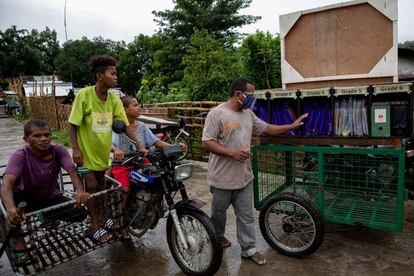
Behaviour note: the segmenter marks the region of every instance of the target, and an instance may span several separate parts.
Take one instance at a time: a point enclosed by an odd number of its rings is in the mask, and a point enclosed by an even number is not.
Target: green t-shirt
[[[83,166],[88,169],[98,171],[104,171],[108,166],[109,156],[111,147],[112,135],[112,124],[114,120],[122,120],[129,125],[121,100],[109,90],[106,101],[99,99],[95,91],[95,86],[89,86],[80,90],[74,101],[69,119],[69,123],[78,126],[77,137],[78,145],[84,157]]]

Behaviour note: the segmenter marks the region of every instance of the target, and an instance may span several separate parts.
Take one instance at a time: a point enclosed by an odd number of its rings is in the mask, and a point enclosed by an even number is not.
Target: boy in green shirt
[[[122,120],[129,125],[121,100],[114,93],[109,90],[117,85],[116,65],[116,61],[113,57],[107,56],[93,56],[88,63],[89,68],[96,80],[96,85],[83,88],[79,92],[74,101],[69,119],[69,131],[73,152],[73,159],[75,163],[82,166],[85,170],[83,176],[85,180],[87,191],[91,194],[103,190],[105,185],[105,171],[108,167],[109,157],[112,141],[112,123],[116,120]],[[104,207],[102,198],[97,199],[91,198],[88,202],[88,210],[91,217],[92,236],[94,240],[101,242],[106,242],[110,240],[111,236],[108,232],[112,226],[112,220],[105,220]],[[127,135],[136,142],[136,140],[131,130],[127,128]],[[137,143],[139,151],[144,151],[142,146]]]

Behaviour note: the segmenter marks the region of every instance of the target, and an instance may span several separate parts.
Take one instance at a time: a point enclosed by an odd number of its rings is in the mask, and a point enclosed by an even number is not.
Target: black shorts
[[[27,213],[42,209],[72,200],[72,199],[65,196],[61,195],[51,198],[35,198],[31,197],[28,193],[16,188],[13,191],[14,201],[16,206],[21,202],[26,202],[27,204],[25,211]],[[84,220],[88,214],[85,208],[81,207],[75,208],[74,204],[70,204],[70,205],[46,212],[43,214],[43,218],[46,219],[58,220],[72,222],[80,222]]]

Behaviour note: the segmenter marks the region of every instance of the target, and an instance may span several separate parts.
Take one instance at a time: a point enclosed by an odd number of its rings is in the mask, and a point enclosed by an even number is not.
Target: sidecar
[[[91,226],[90,217],[85,215],[83,220],[77,221],[73,219],[73,213],[67,212],[67,207],[75,204],[75,200],[72,200],[32,212],[26,214],[26,219],[21,226],[21,235],[24,239],[27,246],[25,250],[16,250],[15,244],[13,238],[9,242],[5,251],[10,262],[12,269],[17,274],[33,274],[41,272],[57,265],[71,260],[108,244],[109,243],[96,243],[88,237],[87,233]],[[114,223],[111,234],[113,238],[110,242],[117,241],[118,233],[122,230],[123,216],[121,207],[120,190],[119,191],[120,183],[112,178],[107,177],[106,182],[109,186],[105,190],[92,194],[92,197],[103,199],[106,217],[111,219]],[[5,220],[5,210],[0,201],[0,240],[2,245],[11,229]],[[73,198],[75,192],[71,190],[65,190],[64,195]],[[26,254],[23,260],[16,255],[17,252]],[[60,178],[62,188],[69,182],[64,183],[65,177]]]

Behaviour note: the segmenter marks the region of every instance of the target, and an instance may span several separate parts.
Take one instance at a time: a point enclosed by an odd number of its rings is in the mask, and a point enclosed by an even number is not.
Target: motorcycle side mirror
[[[180,129],[184,129],[186,124],[185,123],[185,122],[184,118],[181,118],[179,122],[179,125]]]
[[[121,120],[117,120],[113,122],[112,127],[113,132],[118,133],[116,134],[121,134],[126,132],[127,127],[125,122]]]

